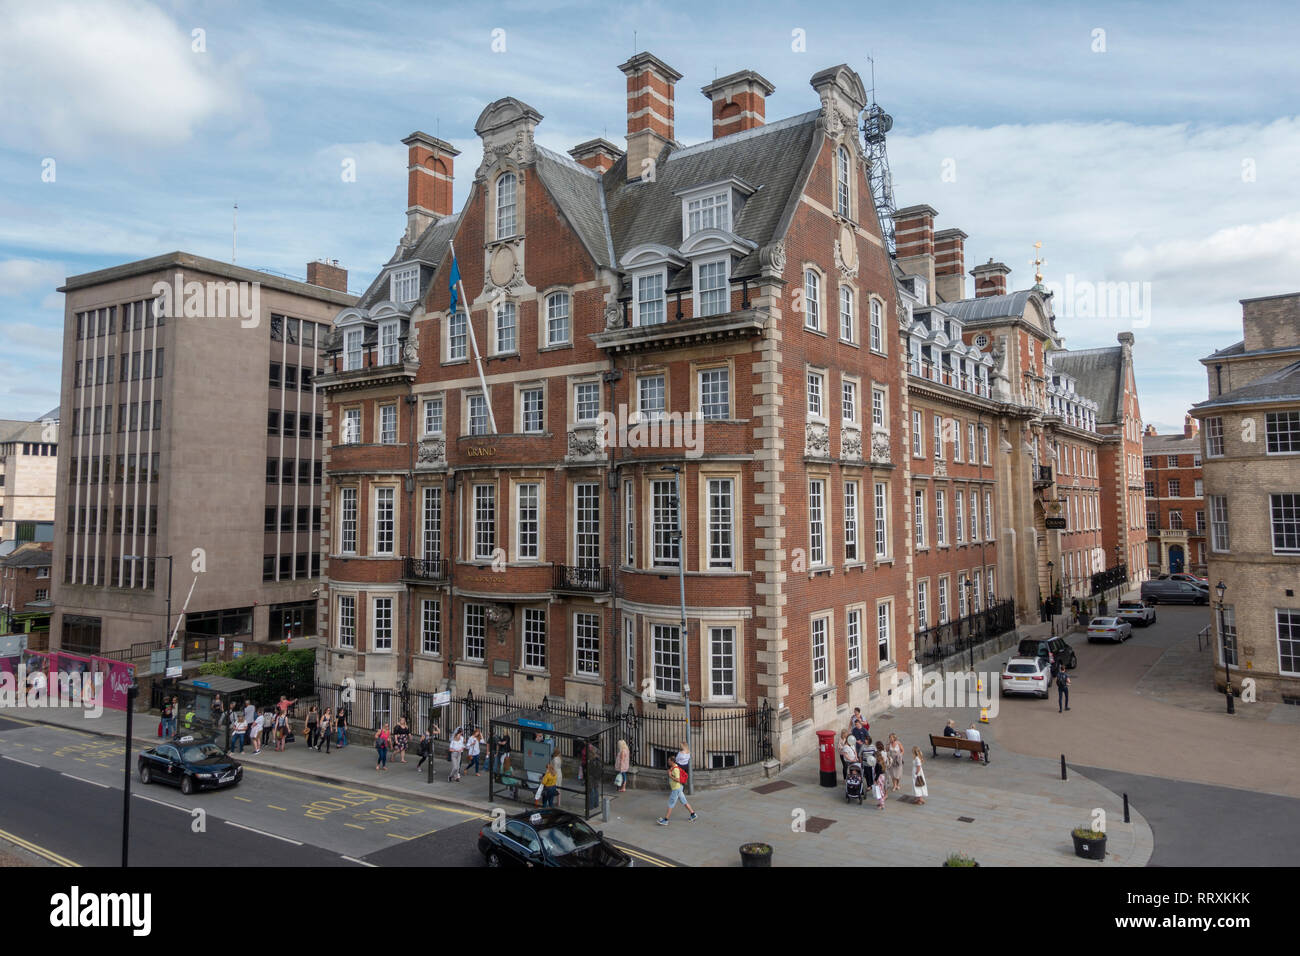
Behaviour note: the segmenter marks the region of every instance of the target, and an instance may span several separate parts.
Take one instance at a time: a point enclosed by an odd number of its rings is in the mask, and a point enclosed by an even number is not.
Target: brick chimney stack
[[[733,133],[761,127],[765,120],[765,98],[773,93],[775,88],[766,78],[751,70],[743,70],[718,79],[702,88],[702,94],[712,102],[713,139]]]
[[[307,275],[307,283],[316,286],[329,289],[346,294],[348,290],[347,285],[348,270],[339,266],[337,260],[328,261],[324,260],[320,260],[307,263],[306,269]]]
[[[974,267],[970,272],[975,281],[975,297],[979,298],[1007,294],[1007,282],[1006,277],[1011,272],[1010,268],[1003,263],[994,261],[990,258],[987,263]]]
[[[1189,438],[1193,437],[1198,433],[1199,427],[1198,421],[1189,415],[1185,415],[1184,426],[1184,437]]]
[[[934,233],[935,275],[936,296],[940,301],[953,302],[965,298],[964,240],[968,236],[961,229],[951,228]]]
[[[454,157],[460,154],[450,143],[416,130],[401,142],[408,147],[408,179],[407,240],[414,241],[433,222],[440,218],[451,215],[453,211],[452,189],[454,180]]]
[[[1144,436],[1153,437],[1158,435],[1157,430],[1154,424],[1149,424],[1145,426],[1144,432]]]
[[[640,179],[650,174],[649,161],[656,160],[663,148],[674,143],[674,84],[683,76],[651,53],[643,52],[635,55],[618,67],[627,77],[627,176],[629,181]]]
[[[927,283],[927,304],[935,304],[935,248],[933,224],[938,212],[931,206],[922,204],[898,210],[895,214],[896,258],[905,274],[922,276]]]
[[[577,145],[569,151],[569,155],[579,164],[603,174],[609,169],[624,155],[624,151],[620,149],[610,142],[602,138],[596,138]]]

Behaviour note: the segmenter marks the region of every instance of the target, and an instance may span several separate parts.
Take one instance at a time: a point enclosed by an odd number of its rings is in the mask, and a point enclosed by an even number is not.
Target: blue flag
[[[457,287],[460,281],[461,277],[456,259],[453,253],[453,260],[449,276],[450,298],[450,302],[449,313],[454,314],[456,310],[458,295],[458,291]]]

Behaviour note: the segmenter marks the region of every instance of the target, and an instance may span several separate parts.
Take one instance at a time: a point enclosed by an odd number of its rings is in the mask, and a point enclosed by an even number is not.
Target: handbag
[[[163,721],[160,720],[157,731],[157,736],[162,738],[163,734]]]
[[[914,779],[914,783],[915,787],[920,788],[924,788],[926,785],[924,778],[922,774],[918,773]]]
[[[625,773],[620,771],[615,776],[613,781],[615,786],[621,788],[624,784],[626,778]]]

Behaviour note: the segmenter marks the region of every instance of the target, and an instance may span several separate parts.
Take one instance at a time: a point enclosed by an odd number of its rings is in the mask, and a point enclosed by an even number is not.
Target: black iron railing
[[[971,647],[1015,628],[1015,613],[1014,600],[1009,599],[975,613],[916,632],[916,658],[924,666],[934,664],[950,656],[966,651]]]
[[[419,559],[407,557],[404,561],[404,577],[409,579],[430,580],[442,580],[446,578],[446,569],[441,557],[425,559]]]
[[[556,591],[572,591],[596,593],[609,591],[611,586],[610,568],[606,566],[589,567],[560,565],[554,565],[552,587]]]
[[[1115,567],[1095,573],[1091,576],[1092,594],[1096,594],[1106,590],[1126,584],[1128,579],[1127,565],[1122,564]]]

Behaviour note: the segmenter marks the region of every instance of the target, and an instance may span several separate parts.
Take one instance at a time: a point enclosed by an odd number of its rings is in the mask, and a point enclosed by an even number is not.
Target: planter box
[[[739,846],[743,867],[771,867],[773,852],[769,845],[760,843],[752,843]]]
[[[1098,839],[1085,839],[1072,832],[1072,838],[1076,855],[1082,858],[1096,860],[1104,860],[1106,849],[1106,839],[1104,835]]]

